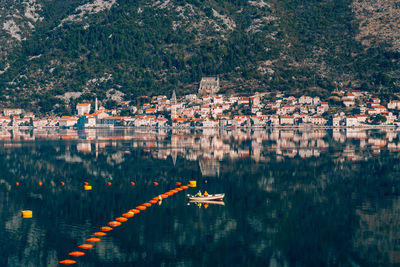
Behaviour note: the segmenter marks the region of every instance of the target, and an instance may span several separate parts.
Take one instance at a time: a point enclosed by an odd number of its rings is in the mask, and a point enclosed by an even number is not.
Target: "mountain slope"
[[[78,100],[98,98],[104,99],[117,90],[127,99],[136,99],[139,95],[168,94],[174,89],[179,93],[194,92],[201,77],[205,75],[221,75],[223,91],[249,92],[259,90],[283,90],[299,93],[309,91],[323,95],[337,87],[373,90],[379,89],[383,92],[397,92],[399,88],[399,52],[396,28],[383,39],[380,34],[366,33],[365,28],[377,24],[370,14],[366,17],[360,3],[342,0],[305,1],[295,0],[245,1],[241,0],[221,1],[173,0],[161,1],[98,0],[92,1],[57,1],[32,0],[19,5],[20,12],[26,14],[27,6],[35,6],[34,12],[36,20],[28,15],[18,26],[31,23],[33,27],[25,27],[20,39],[11,36],[9,19],[4,18],[0,42],[5,45],[0,68],[1,98],[3,105],[17,103],[26,108],[47,112],[56,108],[60,112],[68,99],[57,97],[69,92],[81,92]],[[398,7],[390,6],[394,17],[390,19],[394,26],[399,18]],[[370,3],[369,8],[380,10],[380,5]],[[8,17],[14,18],[17,11],[9,11]]]

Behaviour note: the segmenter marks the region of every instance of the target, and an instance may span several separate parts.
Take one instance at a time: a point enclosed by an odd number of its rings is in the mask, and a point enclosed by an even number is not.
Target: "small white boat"
[[[224,193],[220,194],[210,194],[207,196],[203,196],[187,195],[190,201],[199,201],[203,202],[208,201],[222,201],[225,195]]]

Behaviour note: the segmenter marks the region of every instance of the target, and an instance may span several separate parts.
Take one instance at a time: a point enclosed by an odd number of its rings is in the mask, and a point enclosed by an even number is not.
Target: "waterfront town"
[[[10,127],[32,127],[36,128],[51,127],[69,128],[73,127],[84,128],[94,128],[122,126],[132,127],[173,128],[231,128],[300,127],[368,127],[375,125],[400,126],[399,114],[400,100],[383,101],[367,92],[356,90],[344,91],[339,89],[326,99],[322,99],[318,96],[302,95],[298,97],[278,92],[270,93],[266,92],[245,96],[219,94],[220,84],[219,77],[206,77],[201,80],[197,94],[189,94],[178,98],[174,90],[170,97],[163,95],[141,98],[147,100],[138,106],[132,106],[129,101],[119,100],[115,109],[105,109],[96,98],[94,105],[88,102],[75,104],[75,116],[54,116],[38,117],[31,113],[19,108],[4,108],[0,120],[0,125],[5,128]],[[330,102],[335,102],[335,109],[330,106]]]

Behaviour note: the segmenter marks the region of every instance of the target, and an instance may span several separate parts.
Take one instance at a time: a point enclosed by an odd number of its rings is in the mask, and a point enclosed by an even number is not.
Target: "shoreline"
[[[396,125],[373,125],[351,126],[337,126],[315,125],[305,125],[307,126],[299,125],[281,125],[279,126],[274,126],[256,127],[252,126],[248,127],[206,127],[186,126],[176,127],[170,126],[162,127],[142,126],[138,127],[132,126],[117,126],[109,127],[105,126],[87,127],[78,127],[74,126],[70,127],[50,126],[43,127],[23,126],[12,126],[0,127],[0,129],[8,130],[17,129],[28,130],[39,129],[43,130],[48,129],[72,129],[76,130],[95,129],[102,130],[125,129],[149,129],[153,130],[158,129],[170,130],[179,129],[207,130],[211,129],[220,130],[250,129],[252,130],[283,129],[388,129],[392,128],[395,129],[400,127]]]

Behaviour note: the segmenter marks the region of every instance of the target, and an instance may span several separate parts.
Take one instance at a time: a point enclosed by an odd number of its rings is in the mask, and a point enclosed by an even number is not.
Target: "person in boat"
[[[197,194],[196,193],[195,197],[199,197],[202,196],[200,189]]]
[[[203,195],[205,197],[207,197],[209,195],[207,191],[205,191]]]

